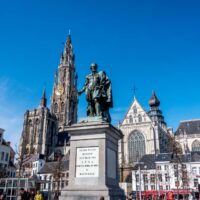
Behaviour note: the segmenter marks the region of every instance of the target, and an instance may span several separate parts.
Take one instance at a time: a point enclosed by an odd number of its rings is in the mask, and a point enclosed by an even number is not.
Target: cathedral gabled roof
[[[146,112],[137,100],[135,96],[133,100],[133,101],[126,114],[122,122],[122,125],[130,124],[135,123],[141,122],[140,119],[142,119],[142,122],[151,122],[151,120],[147,113]]]
[[[175,133],[176,136],[187,134],[186,135],[196,134],[200,134],[200,119],[193,119],[195,120],[191,120],[181,121],[178,128],[177,127],[177,131]]]

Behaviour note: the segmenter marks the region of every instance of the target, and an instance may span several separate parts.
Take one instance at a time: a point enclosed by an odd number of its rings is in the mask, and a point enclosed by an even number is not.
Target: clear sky
[[[122,120],[133,98],[133,87],[137,87],[136,96],[143,107],[148,110],[148,102],[153,88],[161,102],[161,109],[168,125],[176,129],[180,120],[200,118],[200,78],[200,1],[168,0],[86,0],[8,0],[0,2],[0,127],[6,129],[5,136],[14,146],[18,141],[22,130],[23,116],[26,109],[32,109],[38,106],[43,87],[46,86],[49,104],[52,90],[54,73],[59,63],[59,57],[70,28],[76,60],[76,65],[79,76],[79,88],[83,85],[85,75],[89,73],[89,66],[92,62],[96,62],[101,70],[105,70],[112,81],[113,86],[114,106],[112,112],[113,123]],[[79,109],[79,117],[85,116],[85,99],[84,95],[80,98]]]

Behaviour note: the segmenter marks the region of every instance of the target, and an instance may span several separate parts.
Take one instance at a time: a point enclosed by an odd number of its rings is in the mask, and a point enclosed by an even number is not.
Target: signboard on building
[[[80,147],[82,148],[77,148],[76,157],[76,177],[80,178],[89,177],[98,177],[99,175],[99,147]]]

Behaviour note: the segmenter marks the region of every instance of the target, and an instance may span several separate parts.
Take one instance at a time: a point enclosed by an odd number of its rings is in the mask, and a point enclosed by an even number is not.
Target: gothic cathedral
[[[72,42],[69,34],[65,44],[64,51],[60,57],[60,63],[54,77],[53,91],[51,101],[51,111],[47,106],[46,91],[45,93],[45,89],[41,98],[39,107],[31,111],[27,110],[24,115],[24,119],[22,135],[21,134],[19,153],[23,158],[29,156],[38,154],[42,154],[48,156],[52,154],[56,149],[61,147],[68,142],[69,137],[67,133],[67,127],[72,124],[77,122],[77,107],[78,103],[77,92],[77,77],[75,66],[75,57],[73,51]]]
[[[172,130],[166,126],[162,112],[159,108],[160,102],[156,95],[154,91],[153,91],[152,95],[149,101],[150,110],[146,112],[140,104],[135,97],[131,105],[122,122],[119,126],[119,129],[123,132],[124,136],[122,140],[119,143],[119,160],[121,176],[121,182],[131,182],[130,176],[131,177],[132,170],[136,163],[138,163],[143,156],[151,154],[152,155],[156,155],[161,153],[165,153],[170,151],[169,146],[169,139],[172,134]]]

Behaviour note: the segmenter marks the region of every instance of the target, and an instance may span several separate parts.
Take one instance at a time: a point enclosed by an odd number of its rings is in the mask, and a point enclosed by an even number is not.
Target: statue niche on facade
[[[107,74],[103,71],[98,72],[97,69],[97,64],[91,64],[90,68],[92,73],[86,76],[86,80],[84,85],[83,88],[79,91],[79,95],[81,95],[84,91],[86,95],[86,99],[88,103],[87,110],[87,116],[90,117],[98,117],[108,122],[111,122],[111,118],[109,112],[109,108],[113,107],[112,94],[111,82],[106,75]]]

